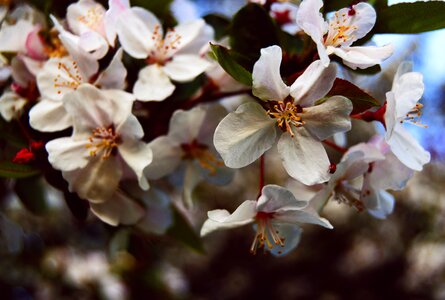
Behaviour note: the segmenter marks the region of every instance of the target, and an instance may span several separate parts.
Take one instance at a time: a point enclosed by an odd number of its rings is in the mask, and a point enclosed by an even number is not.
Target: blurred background
[[[47,193],[51,208],[43,216],[29,213],[13,195],[4,193],[11,182],[0,180],[1,209],[0,216],[0,299],[258,299],[445,299],[445,170],[444,166],[445,144],[444,118],[445,80],[445,29],[417,35],[379,35],[373,39],[377,45],[393,42],[397,50],[392,59],[384,63],[381,73],[374,75],[350,75],[356,83],[383,101],[385,92],[389,90],[397,65],[404,60],[413,61],[415,71],[423,72],[426,88],[422,102],[425,106],[422,121],[429,128],[410,128],[432,155],[432,161],[421,173],[417,173],[403,192],[395,193],[397,199],[394,213],[385,221],[374,219],[365,212],[359,213],[353,208],[333,202],[328,204],[323,214],[335,225],[333,231],[313,226],[304,227],[303,239],[297,249],[286,257],[277,258],[262,254],[252,255],[248,252],[255,232],[248,227],[212,234],[204,239],[205,253],[199,253],[167,237],[147,236],[129,228],[109,226],[92,217],[83,222],[74,219],[56,191],[49,189]],[[202,225],[207,209],[224,208],[232,211],[243,201],[256,194],[257,178],[250,176],[258,166],[253,165],[240,171],[231,185],[223,188],[202,184],[197,194],[200,200],[190,213],[197,229]],[[236,12],[246,1],[240,0],[176,0],[172,6],[178,20],[187,20],[215,12],[229,16]],[[267,182],[284,184],[301,192],[302,187],[284,178],[275,154],[267,155],[266,164],[273,165],[275,170],[267,174]],[[349,136],[357,141],[365,137]]]

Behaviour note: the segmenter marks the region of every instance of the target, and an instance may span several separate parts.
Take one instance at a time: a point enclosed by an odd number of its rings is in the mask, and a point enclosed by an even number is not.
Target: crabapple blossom
[[[73,133],[71,137],[58,138],[47,143],[46,148],[49,155],[48,159],[54,168],[62,171],[64,177],[69,183],[70,191],[74,191],[82,198],[87,199],[93,203],[104,203],[114,194],[125,171],[130,172],[137,178],[140,187],[145,190],[150,187],[143,173],[143,169],[152,162],[152,153],[148,145],[141,141],[144,134],[141,126],[137,120],[131,113],[132,106],[134,99],[133,95],[119,90],[101,90],[89,84],[82,84],[76,91],[69,94],[63,99],[63,104],[73,123]]]
[[[148,179],[158,179],[174,172],[183,172],[183,193],[185,202],[188,206],[192,206],[192,193],[197,184],[203,180],[216,184],[225,184],[230,181],[232,173],[229,169],[225,168],[223,163],[217,155],[216,151],[213,149],[212,140],[214,130],[218,123],[228,112],[220,105],[215,105],[211,106],[198,106],[188,111],[178,110],[175,112],[170,120],[169,131],[166,136],[161,136],[152,141],[149,145],[153,152],[153,162],[143,171]]]
[[[421,115],[422,104],[417,103],[421,98],[424,91],[423,76],[417,72],[408,72],[409,65],[403,64],[399,67],[394,79],[391,91],[386,93],[386,110],[384,114],[384,118],[386,129],[385,141],[390,145],[392,151],[400,161],[408,167],[417,171],[421,171],[424,165],[430,161],[430,153],[423,149],[416,139],[404,128],[403,123],[408,122],[415,125],[425,126],[419,123],[418,119]]]
[[[336,75],[336,69],[334,65],[325,68],[319,60],[313,62],[295,82],[289,87],[283,81],[280,74],[280,67],[282,56],[281,48],[277,46],[271,46],[261,50],[261,58],[254,64],[253,75],[253,94],[264,101],[263,105],[253,102],[243,104],[234,112],[225,117],[215,130],[214,141],[215,146],[227,166],[233,168],[239,168],[249,165],[274,145],[279,134],[278,149],[285,168],[289,175],[305,184],[310,185],[327,181],[330,175],[328,171],[330,163],[325,150],[321,142],[335,133],[348,131],[351,127],[349,115],[352,110],[352,104],[347,98],[340,96],[332,96],[319,105],[315,105],[315,101],[325,96],[332,86]]]
[[[285,255],[298,245],[302,231],[298,224],[304,223],[315,224],[331,229],[333,228],[329,221],[320,217],[314,212],[305,209],[309,202],[297,200],[291,192],[284,188],[276,185],[266,185],[262,190],[260,196],[257,201],[253,200],[246,200],[231,214],[226,210],[221,209],[213,210],[208,212],[208,218],[204,223],[201,229],[201,237],[216,230],[229,229],[255,223],[256,234],[253,242],[250,251],[255,254],[258,248],[262,248],[270,252],[275,255]]]
[[[200,51],[207,43],[213,39],[213,29],[205,24],[204,20],[200,19],[180,24],[174,28],[169,30],[164,34],[162,26],[158,19],[150,12],[142,8],[136,7],[130,8],[128,1],[120,0],[111,0],[107,18],[110,25],[110,36],[117,35],[124,50],[132,57],[146,60],[147,66],[140,70],[138,78],[133,88],[133,92],[138,100],[145,101],[162,101],[173,93],[175,86],[171,81],[180,82],[188,82],[204,72],[211,64],[200,55]]]
[[[323,5],[323,0],[305,0],[300,4],[297,16],[297,23],[302,30],[311,37],[316,44],[319,56],[323,64],[327,67],[330,61],[329,55],[334,54],[342,59],[344,64],[353,69],[359,68],[363,69],[380,63],[387,58],[393,53],[393,46],[389,44],[382,47],[370,46],[350,46],[356,41],[362,38],[368,34],[376,22],[376,13],[374,9],[370,4],[362,2],[351,6],[351,8],[344,8],[335,12],[333,17],[327,23],[320,12],[319,12]]]

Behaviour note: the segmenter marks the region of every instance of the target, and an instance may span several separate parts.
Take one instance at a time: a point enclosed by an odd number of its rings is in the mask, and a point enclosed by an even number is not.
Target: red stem
[[[338,151],[338,152],[343,153],[347,152],[347,149],[338,145],[333,142],[329,140],[324,140],[323,143]]]

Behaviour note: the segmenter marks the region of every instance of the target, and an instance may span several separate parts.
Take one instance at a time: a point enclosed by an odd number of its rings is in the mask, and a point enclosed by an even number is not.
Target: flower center
[[[160,31],[160,26],[156,25],[154,29],[153,33],[151,37],[154,42],[154,47],[151,51],[146,61],[149,64],[158,63],[162,65],[163,64],[168,61],[177,49],[181,42],[182,37],[176,33],[174,29],[168,29],[164,39]]]
[[[427,128],[428,126],[419,122],[421,121],[419,120],[422,114],[422,112],[423,104],[419,103],[417,103],[414,108],[405,115],[405,116],[406,117],[399,121],[402,125],[404,122],[408,122],[412,124],[420,127]]]
[[[359,28],[354,25],[350,25],[351,21],[355,14],[350,15],[346,13],[344,13],[340,16],[338,12],[336,12],[334,18],[329,23],[329,30],[324,42],[325,46],[331,46],[338,47],[343,43],[349,40],[354,38],[354,32]]]
[[[95,6],[97,7],[90,8],[85,14],[78,17],[77,20],[85,25],[94,31],[99,31],[101,28],[102,21],[104,16],[104,12],[100,6]]]
[[[274,226],[272,221],[273,217],[273,213],[257,212],[256,219],[257,231],[253,242],[251,246],[250,252],[256,255],[257,249],[262,248],[265,252],[266,246],[269,250],[276,246],[284,247],[284,242],[285,242],[284,238],[280,237],[279,232]],[[280,250],[278,253],[280,254]]]
[[[102,153],[102,159],[108,159],[113,153],[113,152],[118,146],[120,142],[120,138],[115,132],[113,127],[99,127],[91,131],[92,135],[88,138],[89,142],[85,147],[90,150],[89,153],[91,157],[96,157],[98,153]]]
[[[224,166],[223,162],[218,159],[209,151],[208,146],[200,143],[195,139],[189,144],[181,144],[181,147],[184,152],[183,159],[195,160],[196,159],[202,168],[209,170],[210,176],[216,174],[217,168]]]
[[[51,30],[49,36],[49,45],[45,45],[45,51],[49,58],[60,58],[68,55],[68,53],[66,49],[63,45],[61,41],[58,36],[58,32],[54,30]]]
[[[289,132],[292,137],[296,136],[294,135],[291,124],[296,127],[300,127],[305,124],[302,119],[303,109],[300,105],[295,105],[292,100],[285,100],[283,101],[279,101],[273,104],[272,108],[267,111],[267,114],[276,119],[277,119],[277,124],[280,129],[284,132]]]
[[[58,69],[63,74],[58,74],[54,81],[54,86],[57,90],[58,95],[62,93],[61,88],[67,88],[71,89],[76,90],[83,81],[83,79],[80,74],[78,68],[76,61],[72,61],[71,66],[69,66],[62,62],[58,62]]]

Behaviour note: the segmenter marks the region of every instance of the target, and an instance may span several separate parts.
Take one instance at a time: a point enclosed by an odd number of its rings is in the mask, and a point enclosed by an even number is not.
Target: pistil
[[[98,153],[102,153],[102,159],[108,159],[113,152],[113,150],[117,148],[120,141],[119,137],[114,131],[113,127],[98,127],[92,131],[92,135],[88,138],[89,142],[86,146],[87,149],[90,149],[89,153],[91,157],[96,157]]]

